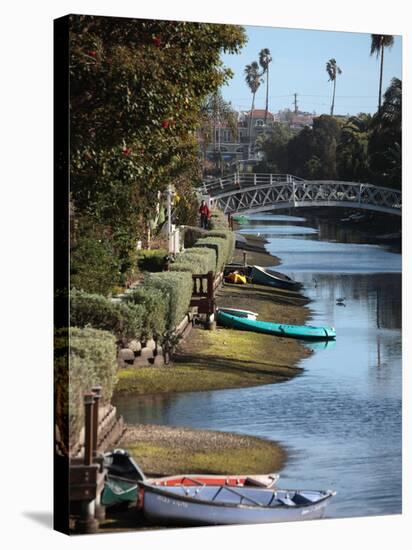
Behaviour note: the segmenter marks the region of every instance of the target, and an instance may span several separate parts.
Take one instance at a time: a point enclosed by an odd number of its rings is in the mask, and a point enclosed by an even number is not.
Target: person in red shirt
[[[210,214],[211,216],[210,210],[204,200],[202,200],[199,210],[200,216],[200,227],[206,229],[208,229]]]

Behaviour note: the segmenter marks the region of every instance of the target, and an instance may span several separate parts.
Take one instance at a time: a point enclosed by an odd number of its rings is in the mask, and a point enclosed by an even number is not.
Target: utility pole
[[[167,200],[167,223],[168,245],[168,252],[171,253],[175,251],[173,251],[172,230],[172,224],[171,213],[172,201],[172,197],[174,193],[173,186],[169,184],[166,192]]]
[[[293,94],[294,96],[294,111],[296,115],[298,112],[297,95],[299,94],[295,93]]]

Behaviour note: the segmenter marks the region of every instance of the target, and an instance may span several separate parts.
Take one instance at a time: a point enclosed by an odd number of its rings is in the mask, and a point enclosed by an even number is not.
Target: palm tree
[[[252,94],[252,101],[251,110],[249,118],[248,130],[249,144],[249,154],[250,152],[251,130],[252,117],[254,108],[255,96],[261,82],[261,74],[259,71],[259,67],[258,62],[254,61],[245,67],[245,80]]]
[[[329,76],[329,81],[333,81],[333,95],[331,107],[331,117],[332,115],[333,117],[336,86],[336,79],[338,74],[342,74],[342,70],[338,67],[335,59],[331,58],[327,63],[326,66],[326,70]]]
[[[378,113],[381,109],[382,85],[383,75],[383,70],[384,52],[385,48],[391,48],[394,43],[394,35],[381,35],[371,34],[371,46],[370,55],[376,54],[377,58],[380,54],[381,59],[380,68],[379,91],[378,104]]]
[[[401,128],[402,108],[402,81],[397,78],[392,78],[390,85],[384,93],[384,101],[381,107],[380,116],[384,124],[391,125],[400,129]]]
[[[263,70],[262,75],[267,73],[266,78],[266,102],[265,111],[264,124],[266,124],[267,117],[268,111],[268,104],[269,82],[269,64],[271,63],[272,59],[269,49],[265,48],[260,51],[259,56],[259,63]]]

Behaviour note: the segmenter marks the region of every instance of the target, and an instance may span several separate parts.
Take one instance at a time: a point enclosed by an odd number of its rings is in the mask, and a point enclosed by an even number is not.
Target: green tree
[[[383,72],[384,54],[385,48],[391,48],[394,43],[394,35],[385,35],[371,34],[371,44],[370,55],[376,54],[376,58],[380,56],[380,69],[379,84],[378,107],[378,112],[380,111],[381,107],[382,92]]]
[[[350,117],[343,125],[339,142],[337,146],[337,167],[339,179],[349,181],[358,181],[367,182],[369,178],[368,146],[372,116],[368,114],[361,113],[356,116]]]
[[[258,62],[254,61],[245,67],[245,80],[252,94],[252,103],[249,118],[248,131],[249,141],[250,143],[251,135],[252,118],[254,109],[255,97],[257,91],[260,86],[261,82],[261,74],[259,71],[259,67]]]
[[[288,172],[288,166],[287,145],[290,139],[292,139],[293,135],[288,125],[277,122],[275,122],[269,133],[262,134],[257,138],[256,143],[257,149],[264,154],[264,160],[257,167],[257,171],[277,173],[276,172]]]
[[[73,265],[76,261],[75,247],[81,246],[85,226],[98,228],[108,242],[116,264],[115,273],[120,284],[130,276],[134,268],[136,240],[145,236],[148,221],[154,217],[159,195],[172,182],[181,198],[178,208],[187,213],[192,212],[195,201],[193,184],[201,179],[199,148],[195,133],[200,124],[201,105],[207,95],[213,93],[232,76],[232,72],[221,64],[221,52],[237,53],[245,41],[245,31],[239,26],[153,20],[87,16],[70,16],[70,82],[71,198],[75,213],[72,225]]]
[[[384,95],[384,100],[380,110],[373,118],[371,125],[371,132],[368,147],[368,151],[371,174],[371,178],[374,182],[398,188],[401,188],[401,160],[400,155],[402,143],[402,82],[397,78],[393,78],[390,85]]]
[[[269,84],[269,68],[271,61],[272,63],[272,59],[269,48],[265,48],[260,51],[259,56],[259,63],[262,68],[262,76],[266,74],[266,96],[265,111],[264,124],[266,124],[268,111]]]
[[[321,179],[337,179],[337,145],[340,139],[341,127],[342,123],[332,116],[323,115],[314,119],[313,128],[314,153],[322,162],[322,170],[320,176]]]
[[[333,92],[331,108],[331,116],[333,116],[334,112],[335,93],[336,89],[336,82],[337,76],[338,74],[342,74],[342,70],[338,67],[335,59],[331,58],[327,63],[326,66],[326,70],[329,76],[329,81],[333,81]]]

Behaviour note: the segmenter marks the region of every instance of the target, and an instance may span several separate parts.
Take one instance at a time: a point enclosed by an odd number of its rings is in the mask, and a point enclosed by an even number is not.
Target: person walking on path
[[[211,215],[210,210],[204,200],[202,200],[199,210],[200,216],[200,227],[206,229],[208,229],[209,221],[209,219]]]

